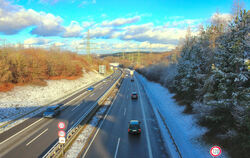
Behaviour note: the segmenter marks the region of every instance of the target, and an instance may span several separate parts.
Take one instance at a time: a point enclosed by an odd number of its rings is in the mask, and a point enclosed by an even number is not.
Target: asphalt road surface
[[[58,129],[57,125],[60,120],[66,123],[66,133],[97,101],[121,75],[121,71],[116,71],[113,75],[106,80],[106,82],[101,82],[95,85],[93,91],[91,92],[83,90],[62,102],[63,106],[66,107],[58,116],[52,119],[42,117],[42,114],[37,115],[29,119],[5,132],[0,134],[0,158],[31,158],[42,157],[58,140]]]
[[[133,83],[128,75],[123,81],[121,87],[117,96],[113,103],[111,108],[103,122],[100,124],[99,128],[95,134],[89,145],[83,153],[82,156],[84,158],[165,158],[169,157],[164,147],[158,126],[157,122],[155,119],[152,108],[144,91],[140,84],[136,79]],[[132,135],[128,134],[128,122],[133,119],[140,120],[141,124],[142,131],[141,135]],[[139,96],[138,100],[131,100],[131,92],[137,92]]]

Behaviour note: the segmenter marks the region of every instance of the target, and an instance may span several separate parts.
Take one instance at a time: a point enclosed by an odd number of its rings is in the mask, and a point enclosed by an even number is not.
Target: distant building
[[[115,67],[119,67],[120,64],[118,63],[109,63],[110,66]]]

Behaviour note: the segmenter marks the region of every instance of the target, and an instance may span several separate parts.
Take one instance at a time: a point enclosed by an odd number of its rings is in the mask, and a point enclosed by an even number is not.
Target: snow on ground
[[[167,125],[170,130],[173,137],[178,147],[183,158],[211,158],[209,151],[212,146],[208,146],[203,142],[199,139],[206,130],[206,129],[201,127],[196,124],[196,119],[195,115],[183,114],[184,106],[179,106],[172,97],[173,95],[165,88],[160,85],[160,84],[148,81],[147,79],[137,73],[136,75],[140,82],[143,86],[150,101],[159,124],[161,133],[162,133],[166,148],[170,150],[170,154],[174,157],[179,157],[171,140],[169,135],[157,110],[159,111],[164,118]],[[226,154],[222,152],[221,158],[227,158]]]
[[[76,158],[81,151],[87,141],[87,140],[90,136],[92,132],[96,127],[100,119],[101,118],[98,116],[102,116],[110,104],[111,103],[110,101],[106,101],[104,105],[104,106],[101,107],[89,123],[82,132],[77,138],[72,145],[69,150],[65,153],[64,158]]]
[[[51,102],[55,100],[63,97],[72,93],[77,90],[90,84],[99,81],[105,77],[95,72],[91,72],[87,73],[84,73],[84,76],[78,79],[74,80],[47,80],[47,86],[36,86],[32,85],[24,86],[19,86],[15,87],[12,91],[6,92],[0,92],[0,125],[5,123],[38,108],[46,105]],[[25,118],[18,121],[19,123],[26,119],[31,117],[38,113],[38,111],[37,112],[32,113],[25,117]],[[43,111],[46,107],[43,107],[39,111]],[[0,132],[2,132],[2,128],[1,130]]]

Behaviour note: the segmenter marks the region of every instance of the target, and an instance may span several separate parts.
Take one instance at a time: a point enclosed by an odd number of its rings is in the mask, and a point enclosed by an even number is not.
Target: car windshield
[[[134,130],[139,128],[139,125],[137,124],[130,124],[129,127],[130,129]]]

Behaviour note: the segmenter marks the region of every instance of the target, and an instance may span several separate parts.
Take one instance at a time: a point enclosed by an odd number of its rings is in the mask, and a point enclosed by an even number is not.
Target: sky
[[[84,54],[85,52],[87,37],[89,31],[91,52],[96,53],[109,53],[121,51],[165,51],[174,49],[185,36],[188,25],[191,28],[194,35],[197,33],[198,28],[201,24],[205,26],[219,18],[229,21],[231,17],[233,0],[208,0],[204,1],[200,0],[110,0],[15,0],[0,0],[0,44],[6,43],[15,45],[22,44],[26,47],[42,47],[46,48],[54,46]],[[244,5],[247,10],[250,5],[249,0],[245,0]]]

